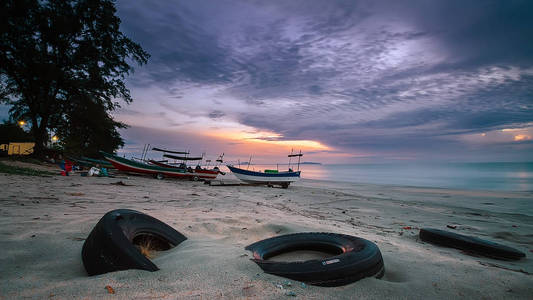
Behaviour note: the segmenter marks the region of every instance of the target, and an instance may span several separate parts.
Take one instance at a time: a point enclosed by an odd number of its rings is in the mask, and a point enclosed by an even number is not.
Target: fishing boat
[[[149,163],[160,167],[178,169],[183,169],[190,173],[191,173],[191,179],[195,181],[199,179],[211,180],[216,178],[219,173],[222,173],[217,166],[212,169],[208,169],[202,168],[198,166],[195,168],[188,167],[183,164],[177,165],[171,165],[160,161],[150,160],[149,159]]]
[[[212,169],[202,168],[199,164],[194,168],[188,167],[185,162],[188,161],[200,161],[203,159],[203,155],[198,157],[188,156],[189,152],[173,151],[154,147],[152,150],[157,151],[164,152],[163,157],[181,161],[181,163],[177,165],[168,163],[168,161],[161,161],[149,160],[148,162],[157,166],[168,168],[186,169],[188,173],[192,173],[191,179],[195,181],[199,179],[210,180],[215,179],[219,173],[225,174],[218,169],[217,165]],[[223,153],[216,161],[222,161]],[[168,153],[180,154],[182,156],[178,156],[171,154],[166,154]]]
[[[218,173],[214,174],[202,174],[191,172],[187,169],[177,168],[163,167],[151,164],[148,164],[124,158],[108,153],[101,151],[102,155],[117,169],[121,171],[128,172],[144,174],[153,174],[156,178],[161,179],[165,177],[172,177],[176,178],[196,180],[203,179],[214,179]]]
[[[283,188],[287,188],[291,183],[296,181],[300,179],[301,170],[299,170],[300,158],[304,155],[300,153],[294,154],[292,152],[288,155],[289,159],[293,157],[298,157],[298,171],[293,171],[290,167],[290,159],[289,162],[289,170],[287,171],[272,170],[256,171],[251,171],[247,169],[240,168],[230,165],[226,165],[230,170],[236,177],[242,181],[249,183],[256,184],[265,184],[271,186],[275,185],[279,185]],[[248,166],[251,164],[248,162]]]

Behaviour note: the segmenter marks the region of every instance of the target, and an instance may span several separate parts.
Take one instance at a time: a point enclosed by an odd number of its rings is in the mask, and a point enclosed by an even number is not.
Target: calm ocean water
[[[428,164],[384,163],[382,164],[334,164],[314,165],[306,164],[300,166],[303,178],[361,183],[403,185],[413,186],[481,190],[516,191],[533,191],[533,163],[432,163]],[[275,165],[249,166],[255,169],[271,168],[276,169]],[[286,169],[287,165],[279,165],[280,169]]]

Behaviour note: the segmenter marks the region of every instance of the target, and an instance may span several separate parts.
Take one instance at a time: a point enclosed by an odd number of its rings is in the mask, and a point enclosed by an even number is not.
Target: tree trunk
[[[34,151],[33,155],[40,158],[44,157],[46,148],[46,144],[48,140],[48,137],[45,126],[41,126],[37,128],[33,131],[33,133],[35,142]]]

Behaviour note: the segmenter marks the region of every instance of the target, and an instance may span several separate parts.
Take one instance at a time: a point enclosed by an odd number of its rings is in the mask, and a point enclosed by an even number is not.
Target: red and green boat
[[[157,178],[170,177],[193,180],[196,181],[202,179],[210,180],[215,179],[219,172],[218,170],[211,170],[199,169],[199,170],[188,168],[181,168],[163,164],[165,166],[153,164],[149,164],[128,159],[112,154],[101,151],[99,152],[117,169],[121,171],[144,174],[150,174],[156,176]]]

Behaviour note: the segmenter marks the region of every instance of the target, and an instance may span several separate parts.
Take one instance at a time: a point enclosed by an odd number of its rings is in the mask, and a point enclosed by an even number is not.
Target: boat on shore
[[[255,184],[265,184],[270,186],[277,185],[281,186],[283,188],[287,188],[291,183],[299,180],[301,172],[299,169],[300,159],[303,155],[301,152],[293,155],[292,150],[290,155],[288,155],[289,159],[289,167],[288,171],[271,170],[257,171],[251,171],[247,169],[239,168],[231,165],[227,165],[231,172],[240,180],[248,183]],[[290,160],[293,157],[298,157],[298,170],[294,171],[291,169]],[[251,164],[248,162],[248,166]]]
[[[185,168],[169,167],[165,167],[136,161],[128,159],[112,154],[101,151],[102,155],[118,170],[126,172],[145,174],[150,174],[160,179],[166,177],[171,177],[175,178],[188,179],[196,181],[202,179],[214,179],[219,173],[214,171],[208,173],[198,172],[194,172],[199,170]]]
[[[163,161],[149,160],[148,162],[155,165],[162,167],[169,168],[177,168],[186,169],[190,173],[194,173],[193,178],[194,181],[194,176],[199,177],[197,178],[208,180],[215,179],[218,174],[221,173],[224,175],[216,165],[213,169],[203,168],[199,164],[193,168],[186,165],[186,161],[199,161],[203,160],[203,155],[197,157],[189,156],[189,152],[172,151],[158,148],[152,148],[152,150],[157,151],[164,152],[163,157],[166,158],[173,159],[176,161],[181,161],[181,164],[171,164],[167,161]],[[166,153],[180,154],[180,156],[175,155]],[[221,161],[223,154],[219,158],[220,162]]]
[[[291,183],[296,181],[300,179],[300,175],[301,171],[284,171],[280,172],[276,170],[265,170],[264,172],[256,171],[252,171],[235,167],[236,166],[227,165],[230,171],[240,180],[248,183],[257,184],[275,185],[279,185],[284,188],[288,188]]]
[[[187,167],[171,165],[160,161],[150,160],[149,159],[149,163],[160,167],[169,168],[180,169],[185,169],[189,172],[196,174],[199,178],[204,179],[215,179],[218,174],[222,173],[217,166],[212,169],[208,169],[196,167],[196,168]]]

